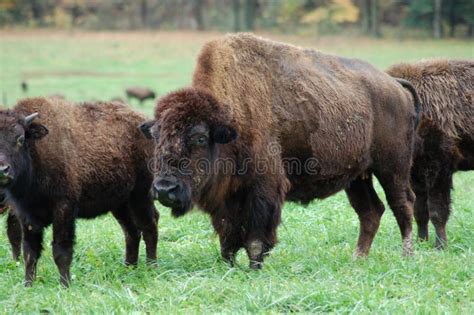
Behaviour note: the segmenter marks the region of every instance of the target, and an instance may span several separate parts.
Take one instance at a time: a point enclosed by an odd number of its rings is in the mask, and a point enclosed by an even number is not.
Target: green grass
[[[62,289],[58,282],[58,273],[52,258],[50,246],[51,230],[45,237],[45,249],[39,264],[37,281],[32,288],[23,288],[23,264],[12,262],[5,232],[0,233],[0,313],[36,313],[41,312],[70,313],[118,313],[277,312],[392,313],[474,313],[474,197],[474,173],[460,173],[455,176],[453,214],[448,226],[449,248],[441,252],[433,249],[433,240],[415,246],[415,255],[410,258],[401,258],[401,241],[397,225],[389,209],[385,214],[369,258],[353,261],[351,257],[358,233],[358,219],[342,193],[322,201],[315,201],[305,208],[288,202],[283,209],[283,222],[279,230],[280,242],[266,262],[265,268],[260,272],[249,271],[244,253],[240,253],[237,267],[231,268],[220,260],[218,241],[206,215],[197,211],[181,219],[172,219],[168,210],[161,207],[159,261],[156,267],[145,266],[142,252],[138,268],[127,268],[122,263],[124,248],[122,231],[111,216],[78,223],[71,289]],[[105,99],[123,95],[123,88],[130,85],[145,85],[154,88],[161,95],[173,89],[189,84],[196,55],[203,42],[220,34],[162,33],[133,33],[111,34],[24,32],[0,33],[0,62],[1,90],[10,106],[20,97],[62,92],[71,100]],[[393,63],[431,57],[474,58],[472,43],[457,41],[376,41],[365,39],[324,38],[319,40],[280,36],[282,40],[342,55],[362,58],[383,69]],[[26,77],[31,88],[25,96],[20,89],[20,81]],[[154,104],[150,100],[141,110],[150,113]]]

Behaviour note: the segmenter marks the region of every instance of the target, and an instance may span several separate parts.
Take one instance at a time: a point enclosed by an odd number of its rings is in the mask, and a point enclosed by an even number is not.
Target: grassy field
[[[449,248],[441,252],[433,249],[433,241],[416,245],[413,258],[401,258],[401,238],[391,211],[386,212],[369,258],[353,261],[351,257],[358,233],[358,221],[343,192],[323,201],[315,201],[305,208],[293,203],[285,204],[280,231],[280,242],[267,261],[264,271],[249,271],[244,253],[239,254],[237,267],[231,268],[221,261],[218,242],[207,217],[197,211],[179,220],[171,218],[168,210],[161,207],[159,261],[156,267],[145,266],[143,253],[138,268],[128,268],[122,264],[124,248],[122,231],[111,216],[80,222],[77,229],[77,243],[72,269],[73,285],[66,290],[60,287],[50,248],[51,230],[45,237],[45,250],[39,264],[37,281],[32,288],[23,288],[23,264],[12,262],[5,232],[0,232],[0,313],[72,312],[77,313],[115,313],[280,312],[388,313],[474,313],[474,172],[455,175],[453,214],[448,226]],[[221,34],[198,33],[85,33],[0,31],[0,71],[2,102],[11,105],[21,97],[62,93],[70,100],[106,100],[116,96],[124,97],[123,88],[132,85],[145,85],[156,89],[159,95],[190,83],[195,56],[204,42]],[[382,69],[394,63],[435,57],[474,58],[473,43],[458,41],[402,41],[332,38],[271,37],[328,52],[365,59]],[[154,103],[150,101],[141,107],[131,102],[138,109],[150,114]],[[29,89],[26,94],[20,90],[20,81],[27,79]],[[2,217],[1,224],[2,231],[6,221]]]

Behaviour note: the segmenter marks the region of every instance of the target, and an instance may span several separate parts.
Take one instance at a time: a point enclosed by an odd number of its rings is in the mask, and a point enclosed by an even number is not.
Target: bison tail
[[[415,128],[418,126],[420,118],[421,104],[419,96],[415,88],[410,81],[400,78],[395,78],[396,81],[405,88],[411,93],[414,99],[415,111],[416,113]]]

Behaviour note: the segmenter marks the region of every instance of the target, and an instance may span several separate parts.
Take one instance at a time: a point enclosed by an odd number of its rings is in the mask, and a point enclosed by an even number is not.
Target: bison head
[[[194,89],[185,89],[170,94],[161,99],[157,106],[154,120],[143,123],[140,127],[147,138],[156,140],[152,169],[155,177],[153,185],[154,195],[163,205],[171,208],[174,216],[182,216],[191,209],[194,202],[200,199],[216,171],[213,166],[221,151],[223,146],[237,138],[237,132],[231,125],[230,119],[214,97],[207,93]]]
[[[48,132],[47,128],[40,124],[33,122],[38,115],[34,113],[26,117],[11,110],[0,111],[0,188],[6,188],[15,183],[22,174],[27,171],[30,164],[29,146],[34,141],[46,136]]]

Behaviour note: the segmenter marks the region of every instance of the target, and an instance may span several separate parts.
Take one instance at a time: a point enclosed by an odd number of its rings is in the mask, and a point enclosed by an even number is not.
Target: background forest
[[[450,37],[474,37],[474,1],[470,0],[294,0],[287,1],[277,0],[0,0],[0,26],[11,25],[33,27],[78,28],[90,30],[113,30],[160,29],[170,30],[177,29],[231,31],[252,31],[256,30],[298,34],[313,34],[321,35],[351,32],[358,34],[366,34],[376,37],[426,37],[431,36],[435,38]]]

